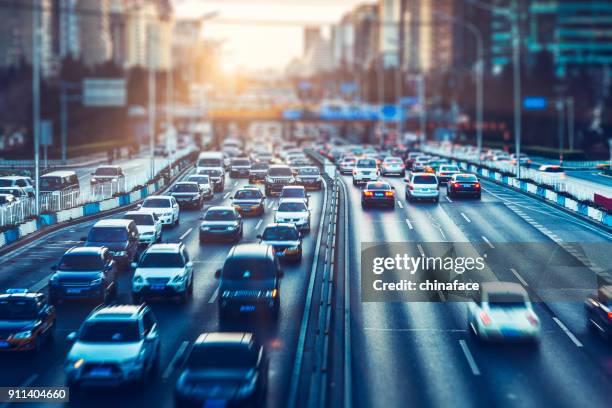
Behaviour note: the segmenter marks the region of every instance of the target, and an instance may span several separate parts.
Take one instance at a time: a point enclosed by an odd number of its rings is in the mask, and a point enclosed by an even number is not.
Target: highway
[[[359,188],[352,186],[350,176],[342,176],[348,196],[349,243],[346,258],[350,289],[351,388],[349,392],[355,407],[453,406],[546,406],[571,407],[580,406],[605,407],[611,404],[612,349],[587,329],[582,300],[595,284],[596,276],[568,276],[560,271],[546,277],[552,282],[565,282],[559,287],[582,288],[568,301],[535,302],[534,308],[542,323],[540,346],[485,344],[478,342],[467,330],[467,306],[465,302],[391,303],[361,303],[360,264],[362,242],[470,242],[494,246],[503,243],[533,243],[533,247],[521,245],[521,251],[508,252],[506,266],[493,271],[499,280],[520,283],[527,289],[542,281],[541,271],[534,268],[533,259],[546,263],[551,255],[546,248],[558,246],[568,252],[579,243],[595,263],[609,268],[611,254],[601,249],[611,242],[611,235],[591,225],[533,199],[489,182],[482,182],[484,188],[482,200],[448,198],[442,188],[439,204],[407,202],[404,197],[404,183],[401,178],[387,178],[396,189],[398,195],[395,209],[361,209]]]
[[[219,327],[216,302],[218,282],[213,272],[221,266],[232,244],[200,244],[198,238],[200,211],[181,211],[181,224],[176,228],[164,230],[163,242],[184,242],[195,265],[195,286],[193,299],[186,306],[165,302],[153,302],[152,306],[160,325],[161,341],[161,374],[142,390],[125,389],[118,391],[93,391],[71,396],[71,407],[138,407],[171,406],[173,387],[179,373],[186,348],[201,332],[222,330],[253,331],[267,344],[270,358],[269,386],[267,397],[267,407],[283,407],[287,397],[303,309],[322,207],[322,192],[311,192],[311,199],[313,229],[303,240],[303,258],[300,264],[287,264],[284,268],[285,276],[281,284],[281,316],[276,326],[247,321]],[[64,386],[63,365],[69,346],[65,339],[67,334],[77,329],[94,305],[86,303],[63,303],[58,306],[57,329],[54,342],[39,355],[3,355],[0,361],[0,385]],[[32,290],[44,290],[51,270],[65,250],[80,243],[80,239],[95,221],[90,221],[57,231],[0,258],[0,292],[12,287],[26,287]],[[241,242],[257,242],[256,235],[262,232],[264,227],[273,220],[273,209],[279,198],[267,198],[264,217],[245,218],[244,236]],[[233,180],[227,177],[225,192],[216,194],[212,200],[206,202],[204,208],[213,205],[230,204],[232,192],[245,184],[245,180]],[[123,272],[120,277],[118,302],[131,303],[130,287],[131,272]]]

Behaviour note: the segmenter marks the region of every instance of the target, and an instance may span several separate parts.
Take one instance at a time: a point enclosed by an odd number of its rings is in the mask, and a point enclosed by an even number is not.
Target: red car
[[[475,175],[471,174],[456,174],[452,176],[447,184],[447,197],[453,197],[461,195],[467,195],[475,197],[479,199],[481,198],[481,185],[478,179]]]

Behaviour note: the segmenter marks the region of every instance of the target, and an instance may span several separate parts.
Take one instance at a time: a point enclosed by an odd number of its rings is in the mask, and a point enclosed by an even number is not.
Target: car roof
[[[93,226],[93,228],[104,227],[127,227],[130,223],[134,222],[132,220],[122,219],[106,219],[104,220],[100,220],[96,222]]]
[[[266,258],[272,255],[272,251],[271,253],[272,247],[267,245],[262,245],[258,243],[247,243],[235,245],[231,250],[226,259],[233,258]]]
[[[181,181],[179,182],[178,182],[174,185],[180,185],[178,184],[187,185],[193,185],[198,186],[198,184],[197,182],[185,181]]]
[[[151,199],[165,199],[170,200],[171,198],[171,196],[159,195],[153,195],[145,198],[145,201]]]
[[[9,180],[13,180],[28,179],[32,180],[31,179],[30,177],[26,176],[11,175],[9,176],[1,176],[0,179]]]
[[[232,206],[211,206],[206,210],[207,212],[212,210],[213,211],[222,211],[229,210],[234,211],[234,207]]]
[[[292,185],[288,186],[283,186],[282,190],[305,190],[305,187],[300,185]]]
[[[178,253],[181,249],[183,245],[182,243],[164,243],[162,244],[154,244],[149,247],[146,251],[146,253]]]
[[[102,166],[98,166],[96,169],[106,168],[115,169],[117,170],[121,168],[120,166],[112,165],[100,165]]]
[[[305,202],[306,201],[302,198],[283,198],[282,203],[300,203],[304,204]]]
[[[411,173],[412,178],[413,177],[420,176],[427,176],[436,177],[435,174],[423,172],[414,172],[416,173]]]
[[[129,211],[124,214],[124,216],[133,215],[147,215],[154,216],[154,213],[145,209],[142,209],[134,211]]]
[[[105,305],[93,310],[87,320],[135,320],[145,307],[144,305],[136,305],[124,304],[122,305]]]
[[[43,294],[39,292],[27,292],[27,290],[22,291],[22,290],[15,291],[14,293],[10,293],[10,289],[6,289],[8,290],[4,293],[0,293],[0,300],[30,300],[34,301],[43,296]]]
[[[297,227],[292,223],[271,223],[267,225],[266,225],[264,229],[264,230],[269,228],[280,227],[286,227],[293,228],[297,230]]]
[[[374,182],[368,182],[366,185],[366,189],[372,187],[381,187],[388,186],[390,190],[391,188],[391,184],[385,181],[376,181]]]
[[[275,165],[270,165],[269,169],[283,168],[290,169],[290,167],[286,165],[277,164]]]
[[[62,171],[57,171],[51,172],[40,176],[43,177],[51,176],[58,177],[64,177],[69,176],[76,175],[76,173],[75,171],[71,171],[66,170]]]
[[[200,334],[194,343],[194,346],[198,346],[211,344],[220,345],[250,345],[254,339],[253,333],[241,332],[208,332]]]
[[[65,255],[100,255],[100,257],[102,253],[106,251],[106,247],[88,246],[82,246],[80,247],[75,247],[68,249],[65,253]]]

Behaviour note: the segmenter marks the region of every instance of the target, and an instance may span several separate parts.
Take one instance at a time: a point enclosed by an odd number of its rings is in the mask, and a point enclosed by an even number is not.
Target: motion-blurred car
[[[199,183],[187,181],[175,183],[170,190],[170,196],[174,198],[179,205],[183,207],[188,207],[194,209],[199,209],[202,207],[204,198]]]
[[[237,242],[243,237],[243,223],[242,218],[238,212],[234,207],[226,206],[213,206],[208,209],[202,218],[202,222],[200,226],[199,239],[201,243],[208,241],[223,240],[228,240]]]
[[[279,197],[279,203],[281,203],[288,199],[301,199],[305,202],[308,207],[310,194],[308,194],[303,186],[296,185],[294,186],[284,186]]]
[[[363,209],[374,205],[382,205],[394,208],[395,206],[395,188],[388,183],[380,181],[376,182],[371,182],[367,183],[361,194],[361,205]]]
[[[407,180],[405,195],[407,201],[411,202],[416,200],[425,199],[432,200],[438,203],[439,199],[439,184],[436,176],[428,173],[410,173],[410,174]]]
[[[265,180],[268,169],[270,166],[268,161],[263,162],[257,162],[252,164],[249,174],[249,183],[253,184],[257,183],[261,183],[265,182]]]
[[[481,185],[478,179],[475,175],[471,174],[456,174],[452,176],[447,184],[447,196],[452,198],[453,197],[463,195],[467,195],[475,197],[479,199],[481,198]]]
[[[96,222],[91,228],[87,236],[82,238],[85,247],[106,247],[119,267],[126,268],[135,257],[139,248],[139,237],[138,230],[134,221],[127,219],[103,219]]]
[[[393,174],[403,177],[405,176],[405,166],[400,157],[387,157],[383,160],[380,171],[382,176],[385,176]]]
[[[33,197],[35,193],[35,189],[34,184],[31,178],[26,176],[4,176],[0,178],[0,187],[19,187],[23,188],[30,197]]]
[[[295,225],[286,223],[277,223],[267,225],[262,234],[257,236],[260,240],[261,244],[271,245],[279,259],[284,260],[300,261],[302,257],[302,246],[301,235]]]
[[[288,198],[279,204],[275,212],[274,222],[279,223],[292,223],[301,231],[309,231],[311,226],[310,221],[310,210],[305,202],[302,198]]]
[[[533,162],[532,161],[527,154],[521,153],[520,156],[520,160],[519,158],[520,165],[525,166],[529,165]],[[511,153],[510,158],[511,163],[515,165],[517,162],[517,156],[516,154],[512,154]]]
[[[600,335],[603,339],[608,341],[612,340],[612,285],[607,285],[599,288],[596,296],[592,296],[587,298],[585,305],[587,324],[589,328]]]
[[[299,167],[296,177],[296,183],[304,187],[309,190],[321,190],[322,186],[322,180],[320,171],[318,167],[312,166]]]
[[[30,197],[29,196],[25,189],[21,187],[14,186],[12,187],[0,187],[0,194],[12,195],[15,202],[16,201],[20,201],[25,200]]]
[[[235,194],[231,197],[234,208],[243,216],[255,216],[262,215],[265,210],[265,197],[259,188],[252,186],[247,186],[237,190]]]
[[[199,169],[197,175],[208,175],[212,184],[214,192],[224,192],[225,175],[222,169]]]
[[[352,174],[353,169],[357,160],[355,157],[344,157],[339,163],[338,168],[340,173],[344,175],[345,174]]]
[[[236,158],[232,158],[230,162],[230,170],[229,172],[230,178],[248,178],[250,174],[251,164],[250,160],[245,157],[238,157]]]
[[[147,197],[139,208],[145,210],[154,212],[159,218],[164,225],[178,225],[180,221],[180,211],[179,206],[175,198],[170,196],[162,196],[156,195]]]
[[[129,219],[134,221],[138,230],[140,243],[149,245],[150,244],[161,242],[163,226],[158,216],[154,212],[143,210],[139,210],[137,211],[129,211],[123,215],[122,219]]]
[[[265,192],[266,196],[270,196],[281,192],[284,186],[292,185],[295,184],[295,180],[294,175],[290,167],[283,165],[271,165],[268,170],[265,181]]]
[[[352,171],[352,177],[353,185],[357,186],[357,185],[365,183],[369,181],[374,181],[378,180],[379,176],[379,172],[377,162],[375,159],[369,158],[364,158],[356,161],[355,165]]]
[[[48,304],[43,293],[30,292],[26,289],[8,289],[4,294],[0,294],[0,352],[7,351],[39,351],[44,343],[52,337],[56,326],[56,313],[54,307]]]
[[[203,199],[210,199],[214,197],[214,190],[210,176],[201,174],[195,174],[187,177],[186,181],[190,182],[194,182],[198,183],[202,193]]]
[[[411,171],[414,172],[424,172],[426,167],[430,160],[430,156],[417,156],[417,157],[412,164]]]
[[[72,344],[64,365],[67,385],[73,390],[83,386],[101,386],[116,387],[128,383],[145,383],[159,370],[160,342],[156,318],[148,306],[142,305],[112,305],[98,307],[90,313],[77,332],[71,332],[66,339]]]
[[[459,174],[461,172],[457,165],[440,165],[439,169],[437,170],[436,175],[440,184],[445,183],[449,181],[453,175]]]
[[[542,165],[538,168],[538,172],[539,171],[546,174],[546,177],[548,177],[554,180],[555,179],[564,179],[566,175],[564,170],[562,166],[556,165]]]
[[[197,407],[212,407],[219,404],[226,407],[245,406],[259,407],[265,405],[265,398],[268,381],[268,358],[264,347],[257,342],[252,334],[246,333],[218,332],[220,333],[203,333],[195,341],[185,360],[185,366],[179,377],[174,390],[174,406],[178,408]]]
[[[121,167],[119,166],[110,166],[106,165],[97,167],[95,171],[91,173],[90,185],[94,185],[104,183],[109,183],[111,182],[116,183],[121,186],[123,186],[125,182],[125,176]]]
[[[533,309],[527,293],[520,284],[506,282],[481,283],[480,297],[468,305],[468,328],[478,339],[492,341],[538,341],[541,329],[540,321]]]
[[[17,202],[18,201],[12,194],[0,193],[0,206],[5,205],[9,205]]]

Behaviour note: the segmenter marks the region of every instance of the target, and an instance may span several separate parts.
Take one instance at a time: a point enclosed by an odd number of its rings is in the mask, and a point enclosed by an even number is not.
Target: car
[[[266,226],[262,234],[257,236],[261,244],[272,246],[278,258],[282,260],[289,260],[299,262],[302,257],[302,245],[301,234],[294,224],[284,223],[273,223]]]
[[[18,200],[11,194],[4,193],[0,193],[0,206],[5,205],[10,205],[16,203]]]
[[[249,183],[253,184],[256,183],[264,183],[269,166],[270,168],[269,161],[265,161],[263,162],[257,162],[252,164],[250,169],[249,176]]]
[[[380,181],[372,182],[367,183],[361,194],[361,206],[364,208],[374,205],[384,205],[393,208],[395,207],[395,188],[388,183]]]
[[[75,171],[71,170],[66,170],[62,171],[56,171],[40,176],[40,184],[39,191],[41,195],[55,195],[74,194],[78,196],[80,193],[80,185],[78,177]]]
[[[566,175],[565,176],[565,171],[562,166],[556,165],[541,165],[537,170],[543,173],[544,173],[550,178],[554,180],[557,179],[564,179]]]
[[[414,172],[424,172],[425,168],[428,164],[431,158],[430,156],[417,156],[412,164],[411,171]]]
[[[201,152],[198,157],[196,164],[196,170],[198,174],[209,174],[201,172],[204,170],[217,170],[221,172],[224,177],[225,173],[225,158],[224,153],[216,151],[211,151],[207,152]]]
[[[0,187],[19,187],[23,188],[30,197],[33,197],[35,193],[35,189],[34,184],[31,178],[26,176],[4,176],[0,178]]]
[[[69,333],[66,340],[71,344],[64,366],[67,385],[74,391],[82,386],[103,386],[114,387],[132,383],[143,384],[158,372],[160,360],[160,340],[157,321],[151,309],[145,305],[118,305],[103,305],[93,310],[81,325],[78,331]]]
[[[339,162],[338,167],[340,173],[344,175],[347,174],[352,174],[353,169],[357,160],[355,157],[345,157]]]
[[[174,226],[178,225],[180,221],[180,211],[179,206],[175,198],[171,196],[154,195],[146,198],[142,204],[137,208],[153,212],[159,217],[163,225]]]
[[[519,161],[520,165],[525,166],[531,165],[532,161],[527,154],[521,153],[520,156]],[[516,165],[517,161],[517,155],[514,153],[510,155],[510,160],[513,165]]]
[[[412,166],[415,161],[417,158],[417,157],[421,156],[421,153],[419,152],[411,151],[413,152],[409,152],[406,158],[405,164],[408,169],[412,170]]]
[[[420,199],[430,199],[435,202],[439,202],[439,184],[437,178],[434,174],[424,173],[410,173],[410,174],[406,181],[407,181],[405,195],[407,201],[411,202]]]
[[[386,157],[383,161],[381,167],[381,175],[384,176],[395,174],[404,177],[405,175],[405,165],[400,157]]]
[[[481,185],[477,177],[473,174],[466,174],[460,173],[452,176],[447,184],[447,196],[452,198],[453,197],[461,195],[470,195],[476,198],[481,199]]]
[[[204,198],[200,185],[196,182],[182,181],[184,182],[177,182],[170,190],[170,196],[174,198],[180,207],[189,207],[193,209],[199,209],[202,207]]]
[[[353,185],[357,185],[365,183],[369,181],[374,181],[378,180],[379,174],[377,163],[376,159],[370,158],[364,158],[357,160],[353,169],[352,172]]]
[[[215,332],[199,334],[185,359],[185,365],[176,383],[173,394],[174,404],[176,408],[214,406],[216,402],[222,400],[224,406],[264,406],[268,380],[269,363],[265,347],[257,342],[252,333],[226,332]]]
[[[274,320],[278,320],[280,309],[280,280],[284,274],[281,268],[279,260],[272,246],[251,243],[236,245],[230,250],[221,269],[215,271],[215,277],[219,280],[218,295],[219,320],[223,321],[234,316],[248,316],[258,314],[267,314]]]
[[[589,329],[599,334],[604,340],[608,341],[612,340],[612,285],[604,285],[599,288],[596,296],[589,296],[585,302],[585,307],[587,322]]]
[[[155,244],[149,247],[141,256],[139,261],[132,263],[131,267],[135,270],[132,280],[132,297],[135,303],[140,303],[146,299],[164,297],[170,297],[179,298],[183,303],[193,295],[194,268],[184,243],[169,243],[167,244]]]
[[[265,210],[265,197],[259,188],[252,186],[247,186],[237,190],[235,194],[231,197],[233,206],[241,215],[246,216],[252,215],[257,216],[264,214]]]
[[[16,201],[20,201],[25,200],[29,198],[29,196],[25,189],[21,187],[13,186],[15,187],[0,187],[0,194],[3,194],[12,195],[15,200]]]
[[[435,174],[437,174],[441,166],[449,164],[447,159],[436,159],[435,160],[431,160],[426,163],[424,167],[423,172]]]
[[[296,183],[300,185],[309,190],[321,190],[322,186],[322,180],[321,173],[318,167],[312,166],[306,166],[302,167],[299,167],[296,176]]]
[[[305,201],[301,198],[286,198],[279,204],[275,211],[274,223],[292,223],[301,231],[310,231],[311,226],[310,221],[310,210]]]
[[[117,278],[118,272],[117,265],[110,252],[106,247],[91,247],[85,246],[72,248],[65,252],[57,264],[52,267],[53,273],[49,281],[48,290],[50,303],[55,304],[65,300],[84,299],[92,299],[99,303],[105,303],[117,297]]]
[[[40,351],[45,342],[52,339],[56,326],[56,312],[54,307],[47,302],[43,293],[30,292],[26,289],[9,289],[4,293],[0,295],[0,352],[16,352],[27,351],[36,352]]]
[[[268,170],[265,181],[265,192],[266,196],[270,196],[281,192],[283,187],[286,186],[295,184],[295,179],[292,171],[290,167],[285,165],[271,165]]]
[[[136,225],[138,231],[140,243],[148,245],[161,242],[162,240],[162,234],[163,226],[161,221],[157,215],[153,211],[139,210],[137,211],[129,211],[124,214],[122,218],[125,219],[133,220]]]
[[[243,223],[242,218],[238,211],[233,207],[227,206],[212,206],[206,210],[201,222],[199,233],[199,239],[201,243],[208,241],[219,240],[229,240],[237,242],[243,237]]]
[[[251,164],[250,160],[245,157],[238,157],[236,158],[232,158],[230,162],[230,173],[229,171],[230,178],[248,178],[250,174]]]
[[[526,290],[520,284],[508,282],[485,282],[480,285],[479,297],[468,304],[468,329],[478,340],[491,341],[538,341],[541,328],[540,320],[533,309]]]
[[[448,182],[453,175],[461,173],[460,169],[455,165],[440,165],[436,173],[436,175],[440,184]]]
[[[137,254],[139,247],[139,237],[138,230],[134,221],[126,219],[104,219],[96,222],[91,228],[87,236],[81,239],[85,242],[84,246],[95,247],[107,247],[114,260],[117,262],[119,267],[125,268],[130,264]]]
[[[279,197],[279,204],[288,199],[292,199],[296,198],[301,199],[305,202],[308,207],[309,203],[309,199],[310,195],[306,191],[306,190],[303,186],[296,185],[292,186],[284,186]]]
[[[92,186],[98,184],[114,182],[121,186],[125,185],[125,176],[121,167],[119,166],[110,166],[106,165],[97,167],[95,171],[91,173],[90,183]]]
[[[194,174],[187,177],[186,182],[195,182],[199,185],[202,195],[203,199],[209,200],[214,197],[214,191],[213,184],[211,180],[210,176],[202,174]]]
[[[225,177],[225,173],[220,169],[199,169],[197,172],[198,175],[205,175],[209,176],[211,182],[213,187],[214,192],[224,192]]]

